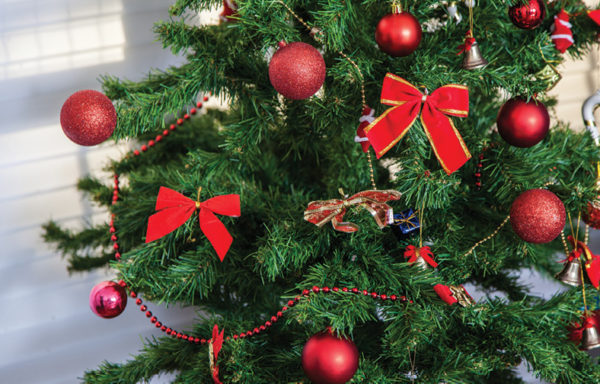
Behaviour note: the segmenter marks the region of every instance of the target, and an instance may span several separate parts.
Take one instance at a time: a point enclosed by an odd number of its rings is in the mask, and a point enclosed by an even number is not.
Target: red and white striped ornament
[[[220,18],[222,22],[227,22],[231,20],[230,16],[236,16],[237,6],[233,0],[224,0],[223,3],[223,10],[220,15]]]
[[[551,38],[553,41],[556,48],[559,52],[564,53],[570,46],[574,44],[573,34],[571,29],[573,25],[569,21],[569,15],[563,8],[554,18],[554,23],[551,29]]]
[[[363,152],[367,153],[370,146],[369,141],[365,134],[364,129],[368,126],[375,120],[374,113],[375,112],[371,107],[365,106],[363,110],[363,113],[359,120],[360,123],[354,141],[361,144]]]

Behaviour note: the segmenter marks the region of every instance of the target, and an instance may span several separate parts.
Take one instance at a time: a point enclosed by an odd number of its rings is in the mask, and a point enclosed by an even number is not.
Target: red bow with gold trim
[[[393,223],[393,209],[386,202],[392,200],[399,200],[401,197],[401,193],[394,190],[366,190],[358,193],[345,199],[335,199],[310,202],[304,213],[304,219],[320,227],[324,226],[327,222],[331,222],[334,229],[338,231],[349,233],[358,231],[359,227],[354,223],[342,221],[348,207],[358,205],[363,207],[371,213],[379,227],[383,228],[387,225]]]
[[[416,248],[414,245],[410,245],[405,249],[404,256],[405,258],[409,258],[407,262],[412,264],[417,261],[418,257],[422,258],[430,265],[434,268],[438,267],[438,263],[433,259],[434,255],[428,246],[420,247]]]
[[[462,166],[471,156],[460,134],[448,116],[467,117],[469,108],[469,99],[468,88],[462,85],[450,84],[439,88],[429,95],[422,94],[417,88],[401,77],[388,73],[384,79],[381,96],[381,103],[394,106],[387,110],[372,123],[364,129],[366,135],[379,158],[392,148],[405,135],[416,120],[420,112],[422,124],[436,156],[447,174],[451,174]]]
[[[600,9],[598,10],[588,10],[587,13],[588,15],[596,24],[600,25]]]
[[[600,286],[600,256],[593,254],[587,245],[583,242],[578,240],[576,242],[572,236],[568,236],[568,239],[575,249],[575,255],[580,254],[584,257],[584,266],[588,277],[593,286],[598,289]],[[567,260],[572,261],[570,258]]]
[[[149,217],[146,238],[146,244],[170,233],[185,223],[192,215],[195,210],[199,209],[199,223],[201,229],[215,250],[220,260],[223,260],[232,243],[233,239],[224,225],[214,214],[236,217],[240,217],[240,196],[236,194],[217,196],[202,202],[199,202],[200,188],[198,194],[198,200],[194,201],[169,188],[160,186],[155,208],[157,212]]]

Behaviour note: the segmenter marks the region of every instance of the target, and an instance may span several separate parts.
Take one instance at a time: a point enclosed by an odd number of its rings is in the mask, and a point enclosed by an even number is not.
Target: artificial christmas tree
[[[393,57],[380,50],[374,38],[378,21],[399,6],[423,24],[440,17],[440,1],[397,2],[367,1],[236,1],[235,17],[213,27],[186,24],[188,13],[221,2],[204,0],[180,0],[174,4],[170,21],[157,23],[155,30],[166,47],[187,54],[187,64],[151,75],[139,84],[104,76],[103,91],[115,103],[118,119],[114,139],[136,138],[144,144],[108,167],[115,175],[111,186],[90,176],[78,186],[111,212],[109,224],[73,234],[49,222],[45,238],[70,257],[70,269],[83,270],[104,265],[112,253],[116,280],[123,280],[140,311],[167,336],[148,341],[145,350],[127,363],[106,363],[83,376],[88,383],[137,383],[165,371],[176,372],[178,383],[307,383],[307,376],[318,382],[395,383],[399,382],[446,383],[520,382],[514,369],[524,359],[541,378],[558,383],[600,383],[600,368],[569,339],[569,323],[582,338],[598,325],[591,312],[579,308],[589,300],[591,284],[571,288],[547,301],[529,294],[513,275],[522,268],[533,268],[555,275],[561,268],[559,261],[576,249],[583,270],[596,287],[600,271],[598,259],[587,247],[587,233],[576,220],[597,197],[596,168],[600,155],[590,132],[576,133],[555,119],[536,145],[520,149],[503,141],[494,126],[499,109],[511,96],[552,104],[546,93],[556,81],[545,73],[564,58],[551,39],[552,20],[540,14],[522,30],[512,24],[508,7],[537,3],[551,15],[568,12],[575,42],[565,53],[577,56],[590,49],[599,29],[580,1],[542,2],[484,0],[458,4],[455,14],[470,14],[470,36],[476,36],[487,66],[465,67],[455,47],[464,44],[466,26],[458,22],[439,23],[439,28],[424,28],[419,43],[408,57]],[[321,81],[321,60],[289,59],[298,75],[286,73],[286,65],[277,64],[277,81],[273,81],[268,54],[282,41],[301,43],[323,52],[325,79]],[[198,307],[198,318],[192,330],[174,330],[151,313],[152,305],[179,303]],[[321,350],[303,358],[302,349],[327,329],[328,345],[353,345],[358,352],[358,370],[353,353],[344,352],[345,364]],[[538,199],[530,199],[518,215],[511,212],[513,201],[525,191],[542,189],[556,210],[546,222]],[[462,284],[467,283],[505,293],[506,299],[492,298],[475,303]],[[228,111],[198,110],[209,93],[228,103]],[[337,365],[342,373],[332,376],[320,363]],[[532,242],[527,241],[528,227],[536,232]],[[370,145],[380,161],[372,162]]]

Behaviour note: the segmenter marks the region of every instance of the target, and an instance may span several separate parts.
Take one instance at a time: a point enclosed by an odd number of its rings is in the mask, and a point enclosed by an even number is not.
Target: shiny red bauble
[[[544,104],[533,99],[528,102],[521,98],[514,98],[507,101],[501,108],[497,117],[498,130],[502,138],[511,145],[523,148],[531,147],[544,139],[548,132],[550,124],[550,118],[547,110]]]
[[[89,302],[91,310],[97,315],[103,318],[113,318],[122,313],[126,306],[127,302],[127,294],[124,287],[117,283],[110,281],[105,281],[98,284],[90,291]]]
[[[398,13],[392,13],[385,16],[380,20],[376,28],[375,39],[380,49],[384,52],[394,57],[407,56],[416,50],[420,43],[422,36],[422,29],[420,24],[416,18],[411,14],[407,12],[402,12]]]
[[[588,203],[587,208],[583,213],[582,218],[584,222],[593,228],[600,229],[600,200],[596,198],[596,200]]]
[[[276,51],[271,60],[269,66],[269,75],[270,81],[274,88],[281,94],[287,98],[297,100],[305,99],[315,94],[321,87],[325,79],[326,72],[326,68],[324,60],[320,52],[311,45],[301,42],[293,42],[288,44],[284,43],[280,43],[280,48]]]
[[[111,136],[116,126],[117,120],[117,115],[114,107],[110,99],[100,92],[93,90],[83,90],[74,93],[64,102],[60,114],[60,122],[65,135],[74,142],[80,145],[87,146],[91,146],[99,144],[103,142]]]
[[[343,384],[350,380],[354,375],[358,367],[358,360],[359,356],[358,351],[355,345],[351,340],[343,338],[338,338],[329,332],[325,332],[314,335],[310,338],[305,345],[302,352],[302,365],[306,375],[310,380],[316,384]]]
[[[566,214],[564,205],[560,199],[553,193],[544,189],[531,189],[520,194],[514,201],[511,207],[510,214],[510,222],[515,233],[522,239],[528,242],[537,244],[550,242],[556,238],[564,228],[566,219]]]
[[[522,29],[534,29],[540,25],[545,17],[546,13],[545,5],[543,0],[525,0],[521,3],[510,7],[508,13],[510,19],[514,25]]]

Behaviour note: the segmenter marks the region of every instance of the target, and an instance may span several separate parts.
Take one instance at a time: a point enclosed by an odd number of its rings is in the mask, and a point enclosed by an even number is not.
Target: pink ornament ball
[[[65,102],[62,107],[60,114],[60,123],[65,134],[69,139],[77,144],[84,146],[91,146],[99,144],[103,142],[111,136],[116,126],[117,120],[117,116],[116,111],[110,99],[100,92],[93,90],[81,90],[71,95]]]
[[[113,318],[122,313],[126,306],[127,302],[127,294],[124,287],[112,281],[105,281],[98,284],[91,290],[89,298],[89,304],[92,311],[97,315],[103,318]]]

